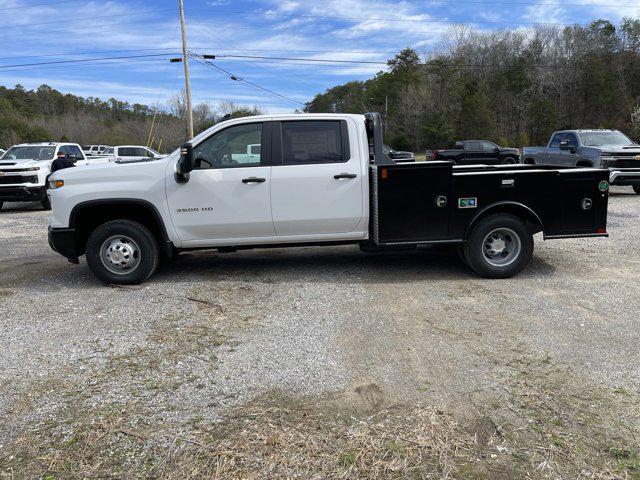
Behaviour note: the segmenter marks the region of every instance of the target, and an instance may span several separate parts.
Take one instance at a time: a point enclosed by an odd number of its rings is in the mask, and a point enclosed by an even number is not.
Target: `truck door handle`
[[[242,183],[246,184],[259,183],[263,183],[267,180],[265,178],[251,177],[250,178],[246,178],[242,180]]]
[[[334,179],[338,180],[341,179],[352,179],[357,177],[357,175],[356,174],[340,173],[342,174],[338,174],[334,175]]]

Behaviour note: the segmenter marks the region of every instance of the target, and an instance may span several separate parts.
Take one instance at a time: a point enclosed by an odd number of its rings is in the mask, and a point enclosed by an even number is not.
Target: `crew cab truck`
[[[249,117],[220,122],[165,158],[149,163],[105,164],[56,172],[50,179],[53,213],[49,229],[50,246],[75,264],[84,253],[94,274],[106,283],[131,284],[142,282],[154,272],[161,255],[172,256],[181,251],[212,248],[224,252],[263,247],[358,244],[366,251],[405,249],[428,244],[458,244],[468,265],[482,277],[503,278],[517,274],[532,258],[534,232],[543,232],[546,238],[607,236],[608,171],[595,169],[574,170],[520,165],[456,167],[450,162],[395,163],[383,152],[381,118],[376,112],[364,115],[342,114],[307,114]],[[259,159],[233,155],[246,153],[247,146],[261,144]]]
[[[427,151],[427,160],[446,160],[454,162],[457,165],[465,165],[484,164],[488,165],[511,164],[519,163],[520,153],[518,149],[501,147],[492,142],[484,140],[469,140],[456,142],[454,149],[444,149]]]
[[[523,163],[527,164],[569,167],[593,167],[610,169],[610,185],[632,186],[636,194],[640,194],[640,146],[618,130],[563,130],[552,134],[546,147],[524,147],[523,152]]]
[[[46,194],[46,180],[50,173],[51,165],[60,152],[64,153],[68,158],[73,159],[76,165],[85,165],[89,163],[82,150],[78,144],[66,143],[35,143],[15,145],[5,152],[0,159],[0,209],[7,202],[40,202],[45,209],[50,209],[50,204]]]

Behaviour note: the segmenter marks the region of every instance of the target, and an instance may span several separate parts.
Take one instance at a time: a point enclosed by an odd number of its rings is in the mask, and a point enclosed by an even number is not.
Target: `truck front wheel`
[[[87,262],[91,270],[99,279],[108,284],[138,284],[144,281],[156,270],[159,259],[159,248],[156,240],[152,233],[142,224],[128,220],[114,220],[97,227],[91,234],[87,242],[86,251]]]
[[[469,265],[478,275],[488,278],[509,278],[520,272],[530,261],[532,257],[534,244],[533,237],[522,220],[512,214],[495,214],[482,219],[474,227],[470,234],[464,247],[464,255]]]

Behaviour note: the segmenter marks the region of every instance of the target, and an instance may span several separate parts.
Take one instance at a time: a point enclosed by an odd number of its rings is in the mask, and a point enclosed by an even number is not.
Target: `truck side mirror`
[[[573,145],[568,141],[561,141],[559,147],[559,149],[564,151],[568,151],[572,154],[576,154],[576,149],[575,145]]]
[[[185,143],[180,149],[180,157],[177,163],[176,168],[175,180],[179,183],[184,183],[188,182],[189,178],[189,174],[194,168],[194,162],[193,145],[190,143]]]

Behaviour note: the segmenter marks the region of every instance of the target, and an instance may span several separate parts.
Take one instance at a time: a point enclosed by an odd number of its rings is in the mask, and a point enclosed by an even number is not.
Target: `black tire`
[[[0,201],[0,210],[1,210],[4,204],[4,202],[2,201]]]
[[[158,265],[160,255],[157,241],[148,228],[141,224],[133,221],[123,219],[108,222],[96,228],[89,237],[86,248],[87,263],[92,272],[102,281],[107,284],[137,285],[141,283],[154,273]],[[128,269],[125,265],[129,265]]]
[[[487,278],[508,278],[518,274],[532,259],[534,243],[533,236],[528,230],[525,222],[518,217],[510,214],[493,214],[479,221],[473,228],[464,247],[464,256],[471,269],[481,276]],[[489,248],[497,244],[505,248],[499,253]]]
[[[507,165],[508,164],[516,164],[518,163],[516,158],[512,157],[505,157],[503,160],[503,164]]]
[[[530,165],[536,165],[536,163],[534,159],[529,158],[525,158],[523,162],[523,164]]]
[[[634,184],[633,189],[636,194],[640,195],[640,186],[636,185],[635,186]],[[1,207],[1,202],[0,204],[0,209]]]
[[[469,267],[469,264],[465,256],[464,248],[465,250],[464,244],[461,244],[456,246],[456,252],[460,261],[466,266]]]
[[[47,195],[41,202],[41,204],[44,210],[51,210],[51,205],[50,200]]]

